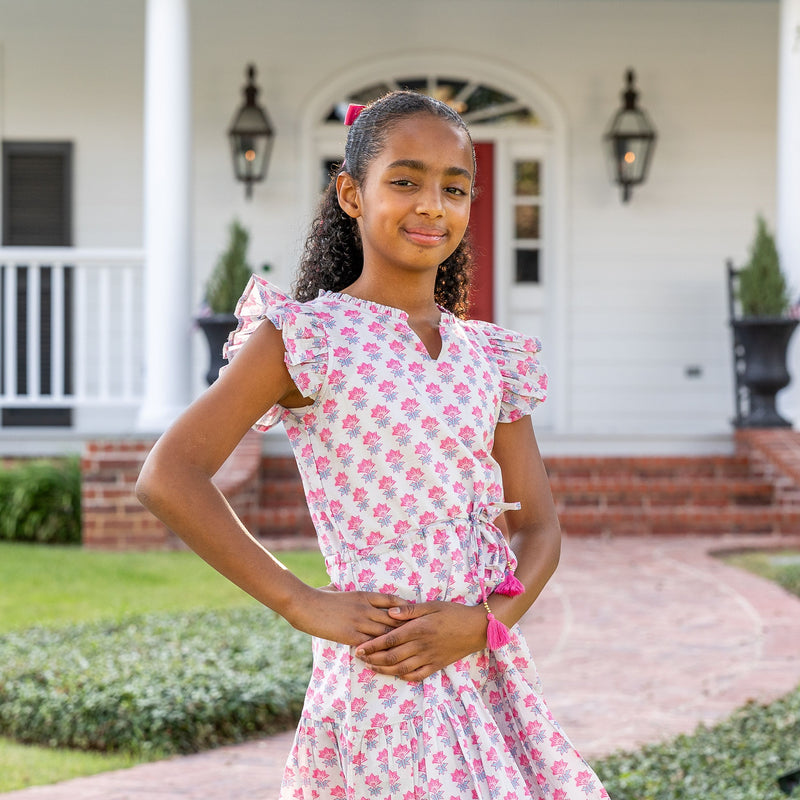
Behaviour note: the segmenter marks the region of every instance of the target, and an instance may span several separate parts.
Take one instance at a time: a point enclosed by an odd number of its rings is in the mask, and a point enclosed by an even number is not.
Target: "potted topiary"
[[[207,339],[209,348],[209,369],[206,375],[207,384],[211,385],[216,379],[223,364],[222,348],[230,332],[236,325],[235,308],[252,274],[252,270],[247,261],[246,254],[249,241],[249,232],[235,219],[229,227],[229,242],[226,249],[220,256],[215,267],[206,284],[203,310],[196,320]]]
[[[735,314],[735,304],[731,303],[731,323],[734,335],[737,387],[745,400],[738,404],[736,426],[741,427],[790,427],[791,423],[778,414],[775,404],[777,393],[790,383],[790,377],[786,364],[787,348],[798,321],[790,315],[790,295],[786,280],[781,270],[775,241],[760,214],[757,218],[757,228],[747,264],[738,271],[728,262],[729,278],[733,287],[732,298],[738,301],[739,315]]]

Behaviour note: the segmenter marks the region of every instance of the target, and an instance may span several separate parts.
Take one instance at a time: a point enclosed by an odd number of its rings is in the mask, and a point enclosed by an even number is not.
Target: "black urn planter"
[[[791,423],[779,415],[775,406],[777,393],[788,385],[791,379],[786,363],[788,346],[793,333],[798,324],[797,320],[787,318],[745,317],[731,321],[736,341],[741,346],[743,367],[738,379],[747,391],[749,410],[738,421],[738,427],[762,428],[769,427],[791,427]]]
[[[209,368],[205,377],[210,386],[218,377],[220,368],[226,363],[222,354],[223,346],[227,340],[230,333],[237,326],[237,320],[234,314],[214,314],[209,316],[197,317],[196,322],[205,335],[208,343],[209,353]]]

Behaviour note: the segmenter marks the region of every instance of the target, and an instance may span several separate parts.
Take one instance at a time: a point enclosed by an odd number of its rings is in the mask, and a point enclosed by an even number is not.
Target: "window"
[[[515,269],[514,278],[516,283],[538,284],[541,280],[540,267],[542,199],[541,190],[541,161],[531,160],[514,160],[513,191],[513,230],[511,235]]]
[[[330,108],[324,121],[340,123],[344,120],[348,105],[352,103],[365,105],[390,91],[401,89],[421,92],[444,102],[454,108],[469,126],[477,124],[510,124],[536,126],[540,125],[540,120],[532,109],[513,97],[497,89],[476,82],[439,76],[418,76],[380,82],[363,88],[349,95],[346,102],[339,103]]]
[[[16,399],[3,407],[0,422],[3,426],[71,426],[71,408],[43,404],[25,405],[26,399],[70,396],[73,390],[72,267],[65,265],[57,270],[38,259],[36,263],[0,263],[0,317],[9,311],[16,341],[6,342],[6,322],[0,319],[0,391]],[[44,247],[72,245],[72,144],[68,142],[15,142],[3,142],[2,153],[2,243],[6,246]],[[52,369],[55,361],[64,367],[58,370]],[[10,376],[6,369],[6,361],[10,367]],[[52,378],[58,376],[57,386]]]
[[[72,180],[72,144],[68,142],[3,142],[3,244],[7,246],[70,246],[72,242],[71,186]]]

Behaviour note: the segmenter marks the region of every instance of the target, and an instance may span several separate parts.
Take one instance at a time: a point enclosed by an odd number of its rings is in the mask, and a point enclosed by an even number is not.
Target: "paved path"
[[[580,750],[590,758],[693,730],[698,723],[718,720],[750,699],[768,703],[800,684],[800,601],[767,581],[726,566],[708,554],[713,549],[775,543],[769,538],[664,538],[566,539],[559,571],[523,623],[552,710]],[[5,800],[247,800],[276,798],[283,764],[291,742],[291,732],[254,742],[82,779],[0,795]],[[800,548],[800,537],[784,541]]]

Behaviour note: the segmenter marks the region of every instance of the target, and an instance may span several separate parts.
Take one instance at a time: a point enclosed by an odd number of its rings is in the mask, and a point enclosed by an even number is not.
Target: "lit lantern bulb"
[[[635,153],[631,151],[627,151],[623,157],[626,164],[633,164],[636,158]]]
[[[248,149],[245,153],[245,159],[250,162],[254,161],[256,157],[256,152],[252,149]]]

